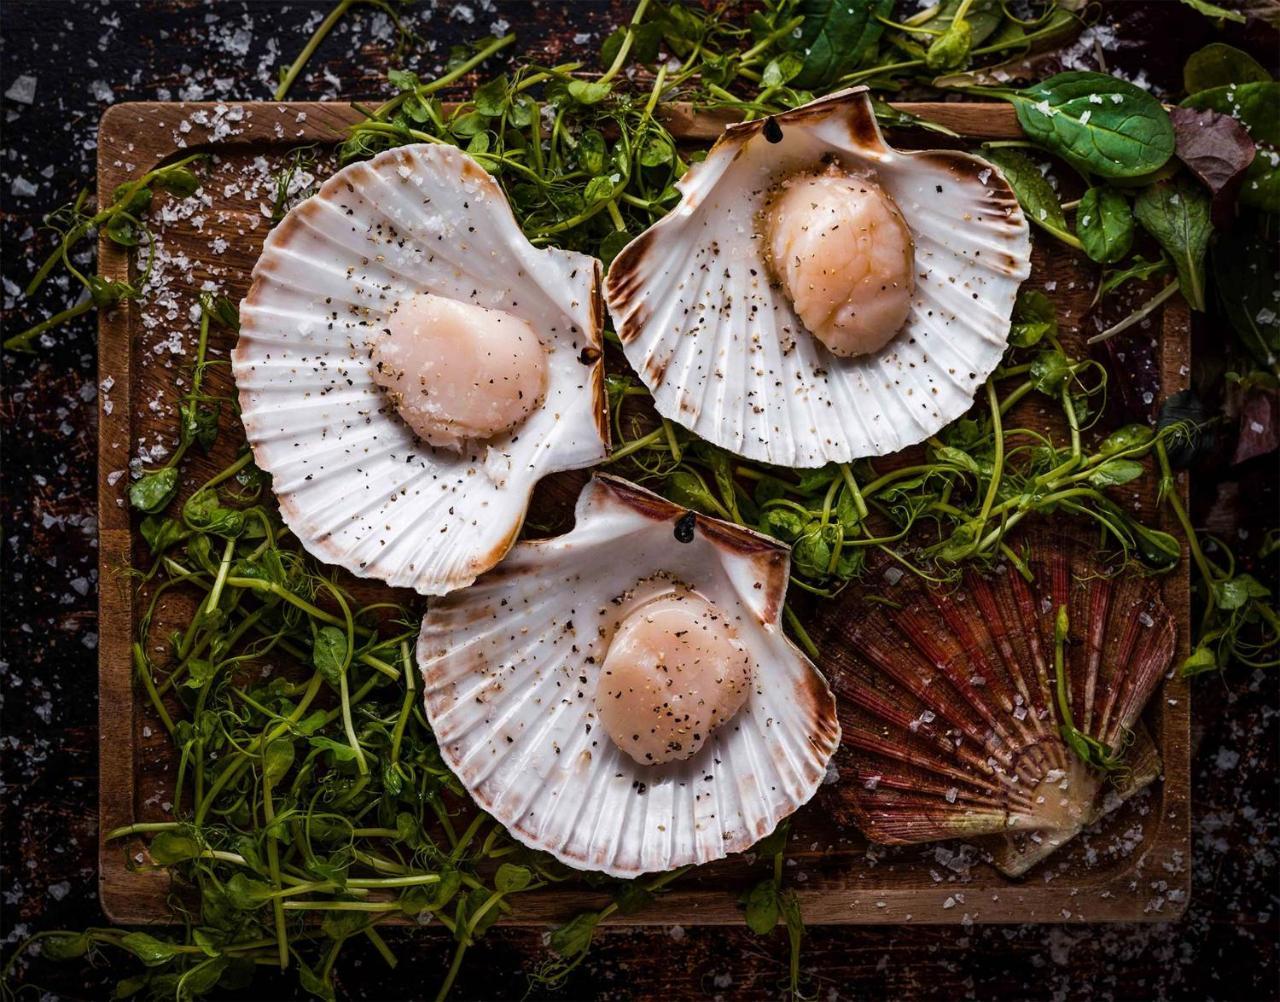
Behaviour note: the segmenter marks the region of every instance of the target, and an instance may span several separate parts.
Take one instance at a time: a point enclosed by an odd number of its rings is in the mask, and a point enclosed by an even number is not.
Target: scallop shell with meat
[[[525,239],[498,184],[472,158],[447,145],[416,145],[391,150],[337,172],[312,196],[294,208],[267,238],[241,309],[241,336],[232,358],[246,434],[258,465],[271,474],[283,517],[311,554],[359,575],[437,595],[465,585],[502,558],[519,533],[533,485],[547,473],[590,466],[609,453],[603,379],[598,261],[576,252],[535,248]],[[510,314],[532,328],[546,352],[545,392],[536,408],[517,427],[487,441],[456,450],[433,447],[415,436],[375,380],[369,340],[406,301],[425,295]]]
[[[658,411],[712,443],[748,458],[790,467],[809,467],[892,453],[923,440],[965,412],[1005,351],[1016,290],[1029,273],[1030,245],[1027,223],[1012,190],[994,164],[954,150],[899,151],[884,142],[866,89],[855,87],[770,118],[730,126],[705,158],[677,182],[683,198],[673,211],[623,249],[609,269],[605,297],[628,359],[654,396]],[[889,324],[902,324],[882,347],[853,357],[837,355],[807,329],[773,268],[765,218],[780,188],[825,169],[864,179],[889,200],[878,225],[891,229],[903,221],[910,234],[901,290],[912,289]],[[864,303],[866,313],[882,312],[883,294]],[[874,255],[884,242],[878,236],[868,246]],[[841,212],[838,197],[825,211]]]
[[[478,804],[505,825],[515,838],[574,867],[625,877],[713,860],[749,848],[815,794],[840,737],[833,696],[815,666],[786,638],[780,623],[789,565],[787,548],[748,529],[689,511],[623,480],[597,475],[579,496],[574,530],[560,537],[518,544],[502,564],[471,586],[432,604],[422,624],[417,653],[425,684],[425,707],[442,755]],[[712,732],[693,757],[663,764],[641,764],[619,749],[605,732],[594,702],[612,639],[631,613],[674,588],[698,594],[723,613],[756,663],[754,680],[742,709]]]
[[[1117,571],[1086,543],[1044,535],[1030,548],[1029,582],[1008,563],[989,573],[969,571],[955,587],[931,587],[889,565],[875,603],[853,592],[821,609],[813,635],[839,701],[843,740],[839,763],[854,822],[872,841],[895,844],[1002,835],[991,847],[997,867],[1018,876],[1099,817],[1112,787],[1125,798],[1159,775],[1159,758],[1140,718],[1148,699],[1172,663],[1176,626],[1154,580]],[[1090,765],[1064,739],[1056,657],[1060,649],[1070,724],[1116,760],[1108,772]],[[1062,614],[1068,631],[1060,646],[1057,631]]]

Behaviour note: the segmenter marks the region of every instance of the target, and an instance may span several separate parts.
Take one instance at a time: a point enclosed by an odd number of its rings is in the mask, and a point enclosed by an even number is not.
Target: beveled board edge
[[[795,886],[806,922],[817,924],[915,924],[1170,921],[1184,912],[1190,893],[1190,730],[1188,682],[1171,677],[1159,691],[1160,747],[1164,770],[1156,832],[1121,873],[1071,884],[1034,882],[1003,887],[996,896],[974,891],[963,907],[944,907],[945,894],[934,888],[881,890],[860,887],[818,890]],[[162,871],[133,871],[128,860],[143,849],[141,838],[107,843],[105,834],[133,821],[135,706],[132,691],[133,588],[126,574],[133,553],[129,511],[116,505],[107,481],[110,472],[127,468],[132,439],[130,331],[136,308],[130,304],[99,314],[99,382],[111,380],[112,413],[99,409],[99,895],[105,915],[119,924],[169,923],[170,880]],[[338,141],[346,126],[365,117],[356,108],[337,102],[188,103],[135,102],[109,107],[98,126],[97,187],[103,193],[167,160],[201,150],[259,144],[299,145]],[[662,925],[677,917],[682,924],[740,925],[742,912],[728,893],[679,887],[663,895],[661,906],[608,920],[616,924]],[[1021,137],[1013,109],[1004,103],[896,103],[895,107],[978,139]],[[1171,393],[1190,385],[1189,310],[1179,296],[1163,309],[1160,358],[1161,386]],[[502,921],[507,924],[542,925],[608,902],[608,895],[550,889],[521,899],[519,915]],[[219,108],[240,110],[239,132],[212,143],[197,125],[186,136],[187,148],[177,148],[168,136],[177,122],[202,109],[212,114]],[[1185,545],[1180,569],[1164,579],[1164,594],[1179,624],[1175,665],[1187,655],[1190,595],[1189,560]],[[679,139],[714,139],[728,119],[701,113],[682,103],[664,108],[665,123]],[[127,252],[99,234],[99,270],[107,279],[128,280],[130,264]],[[1180,901],[1157,910],[1142,907],[1142,883],[1163,882],[1162,896],[1180,889]],[[1161,527],[1179,536],[1171,514],[1162,509]],[[1179,491],[1187,498],[1187,473],[1178,474]]]

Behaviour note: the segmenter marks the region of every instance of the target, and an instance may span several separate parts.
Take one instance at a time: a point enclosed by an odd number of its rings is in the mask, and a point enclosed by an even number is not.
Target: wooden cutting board
[[[190,318],[202,285],[209,283],[237,301],[247,289],[251,269],[270,226],[271,174],[304,145],[324,156],[361,113],[337,103],[186,104],[130,103],[111,107],[100,122],[97,189],[104,193],[166,161],[197,151],[213,153],[200,209],[181,213],[166,196],[157,195],[151,218],[164,250],[158,261],[163,287],[146,303],[113,310],[100,317],[99,523],[100,527],[100,834],[134,822],[167,821],[177,756],[134,680],[131,650],[142,608],[127,570],[147,565],[147,553],[127,508],[128,464],[140,447],[170,442],[179,380],[186,379],[195,325]],[[809,923],[903,923],[1168,921],[1183,912],[1190,885],[1189,706],[1187,683],[1171,677],[1153,697],[1146,717],[1164,763],[1164,780],[1103,819],[1096,834],[1079,838],[1021,880],[1012,880],[944,844],[893,848],[870,846],[855,829],[836,827],[841,783],[828,784],[795,818],[787,876]],[[762,878],[761,866],[731,858],[686,877],[649,909],[614,921],[648,924],[739,923],[738,892]],[[100,887],[103,910],[118,923],[170,922],[168,875],[147,867],[144,839],[100,840]],[[1085,314],[1096,279],[1086,264],[1037,232],[1031,286],[1051,288],[1067,332]],[[1012,109],[1002,104],[901,105],[973,139],[1010,139],[1021,135]],[[1165,394],[1188,385],[1190,317],[1178,298],[1159,317],[1152,357]],[[605,894],[572,884],[520,896],[514,923],[542,923],[605,904]],[[1163,578],[1164,597],[1180,623],[1176,664],[1188,653],[1189,583],[1186,555],[1179,570]],[[676,106],[667,110],[669,128],[684,140],[712,140],[729,119]],[[195,483],[230,462],[244,442],[238,425],[227,417],[212,457],[194,456],[187,465]],[[128,254],[103,236],[99,248],[100,269],[107,278],[124,279],[131,273]],[[1177,533],[1147,477],[1138,500],[1145,520]],[[192,608],[177,599],[162,606],[154,636],[187,622]],[[229,394],[232,388],[226,366],[214,366],[205,380],[210,393]],[[944,145],[935,134],[894,135],[903,146]],[[389,589],[350,580],[358,595],[389,595]],[[220,336],[209,357],[226,359],[232,344]],[[1065,335],[1067,351],[1083,354],[1080,335]],[[1035,413],[1014,413],[1024,423],[1035,423]]]

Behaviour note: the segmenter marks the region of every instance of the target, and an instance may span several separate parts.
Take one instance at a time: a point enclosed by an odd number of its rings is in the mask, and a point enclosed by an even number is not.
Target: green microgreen
[[[45,216],[45,224],[58,238],[57,244],[25,288],[23,296],[30,298],[40,289],[60,265],[85,290],[78,302],[29,328],[4,340],[4,350],[31,352],[41,336],[94,309],[110,308],[123,301],[137,298],[149,279],[153,260],[153,241],[143,219],[157,189],[167,191],[178,197],[188,197],[199,188],[199,179],[189,166],[204,160],[204,154],[194,154],[148,172],[137,179],[119,186],[108,205],[95,212],[89,211],[87,191],[82,191],[73,202]],[[98,275],[85,275],[72,263],[72,252],[81,242],[95,234],[101,227],[117,245],[128,248],[146,244],[147,257],[140,276],[128,281],[108,279]]]

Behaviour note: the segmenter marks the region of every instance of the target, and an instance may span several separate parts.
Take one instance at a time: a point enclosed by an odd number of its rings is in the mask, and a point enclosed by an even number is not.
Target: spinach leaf
[[[1227,318],[1245,348],[1261,366],[1272,366],[1280,355],[1280,250],[1273,232],[1267,233],[1263,226],[1264,217],[1258,217],[1250,229],[1247,218],[1241,219],[1229,239],[1219,241],[1212,251],[1212,269],[1218,294]]]
[[[1280,83],[1255,82],[1246,84],[1221,86],[1194,94],[1183,102],[1183,107],[1212,110],[1231,116],[1240,122],[1249,133],[1257,149],[1257,153],[1245,174],[1239,197],[1240,204],[1280,214]]]
[[[1135,227],[1132,214],[1127,199],[1115,189],[1094,187],[1085,192],[1077,211],[1077,232],[1086,253],[1093,261],[1100,263],[1115,263],[1127,256],[1132,246]]]
[[[1173,181],[1163,181],[1145,188],[1135,202],[1135,214],[1139,222],[1173,259],[1183,295],[1194,310],[1203,311],[1205,307],[1204,264],[1211,229],[1209,199],[1199,186],[1186,178]]]
[[[884,28],[877,17],[888,17],[892,15],[893,0],[802,0],[797,11],[805,17],[795,47],[804,57],[804,65],[792,82],[796,88],[815,89],[831,83],[844,74],[857,67],[876,46]]]
[[[1029,221],[1071,246],[1080,249],[1080,242],[1070,230],[1056,192],[1039,168],[1028,156],[1012,148],[996,148],[983,150],[983,156],[999,168],[1012,188]]]
[[[1157,99],[1134,84],[1100,73],[1074,71],[1057,75],[1024,90],[1008,92],[1020,123],[1029,137],[1080,170],[1110,179],[1139,177],[1161,168],[1174,152],[1174,133],[1169,117]]]
[[[1249,54],[1235,47],[1222,43],[1212,43],[1192,54],[1184,65],[1183,76],[1184,89],[1190,94],[1230,84],[1241,84],[1272,81],[1272,75]]]

